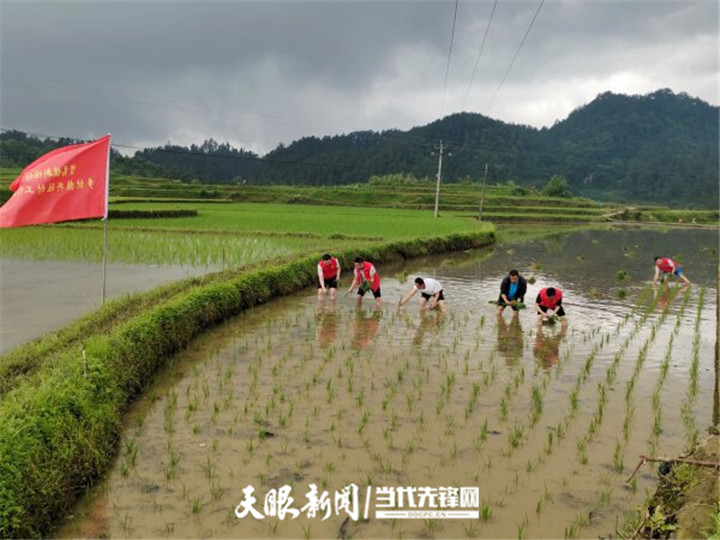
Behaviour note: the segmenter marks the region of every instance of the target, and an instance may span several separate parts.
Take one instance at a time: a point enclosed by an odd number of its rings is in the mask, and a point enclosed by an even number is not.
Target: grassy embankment
[[[0,358],[0,378],[3,382],[0,412],[0,534],[4,537],[30,537],[46,535],[85,489],[109,467],[122,427],[122,413],[135,396],[148,384],[157,369],[204,330],[248,308],[311,284],[315,278],[315,265],[320,253],[328,248],[338,254],[346,268],[358,251],[378,263],[483,245],[494,241],[493,226],[457,216],[434,221],[426,212],[371,209],[322,209],[325,215],[318,215],[318,209],[279,205],[212,205],[219,213],[203,208],[196,218],[114,221],[111,235],[134,234],[133,227],[203,227],[220,235],[247,235],[262,228],[281,237],[286,232],[308,235],[291,255],[247,267],[185,281],[112,302],[103,309]],[[93,235],[99,231],[86,228],[40,227],[3,231],[0,237],[2,248],[35,245],[36,253],[53,244],[47,241],[47,234]],[[83,248],[75,248],[75,254],[82,254]]]

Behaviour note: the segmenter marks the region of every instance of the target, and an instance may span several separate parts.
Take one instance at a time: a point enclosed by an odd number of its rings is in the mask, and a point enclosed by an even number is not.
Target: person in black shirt
[[[527,282],[519,273],[516,269],[512,269],[506,277],[502,281],[500,289],[500,295],[497,302],[498,306],[497,311],[498,316],[502,315],[503,311],[506,307],[510,306],[513,311],[513,317],[517,317],[519,308],[516,304],[520,303],[524,303],[524,299],[527,289]]]

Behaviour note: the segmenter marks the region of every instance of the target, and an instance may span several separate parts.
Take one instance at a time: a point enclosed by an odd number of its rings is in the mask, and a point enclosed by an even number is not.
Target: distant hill
[[[391,130],[382,132],[364,131],[336,136],[302,138],[287,146],[281,145],[264,156],[208,140],[199,146],[184,147],[168,145],[139,151],[131,159],[114,154],[112,169],[127,174],[147,174],[216,183],[234,183],[240,181],[256,184],[337,185],[364,182],[372,175],[407,173],[420,178],[434,178],[437,168],[436,148],[441,140],[450,153],[443,162],[443,181],[483,178],[485,163],[489,163],[489,181],[495,183],[512,181],[521,186],[542,187],[552,175],[566,176],[573,193],[601,200],[661,203],[673,206],[718,207],[718,108],[686,94],[664,89],[646,95],[632,96],[604,93],[550,128],[539,129],[497,121],[479,114],[459,113],[407,131]],[[6,132],[0,135],[0,165],[23,166],[55,141],[41,141],[17,132]]]

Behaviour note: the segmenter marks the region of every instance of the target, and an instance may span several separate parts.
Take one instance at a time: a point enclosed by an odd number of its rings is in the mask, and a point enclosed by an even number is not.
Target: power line
[[[529,25],[521,42],[502,79],[500,83],[488,105],[487,110],[489,110],[508,76],[520,52],[526,39],[529,34],[536,19],[545,1],[546,0],[541,0],[541,1]]]
[[[493,18],[497,5],[497,0],[495,0],[493,6],[485,31],[472,74],[462,105],[461,110],[464,110],[471,87],[473,83],[482,53],[484,49],[485,44]]]
[[[444,86],[442,98],[440,118],[442,118],[444,113],[444,106],[446,94],[448,79],[450,65],[455,32],[456,22],[459,0],[456,0],[455,3],[453,20],[450,43],[447,61],[445,76]]]

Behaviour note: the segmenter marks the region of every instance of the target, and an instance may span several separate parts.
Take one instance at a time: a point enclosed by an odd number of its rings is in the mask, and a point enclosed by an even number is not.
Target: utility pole
[[[720,429],[720,288],[715,288],[717,289],[716,303],[716,335],[714,361],[715,366],[715,379],[713,407],[713,426]],[[718,264],[717,275],[717,285],[720,287],[720,264]]]
[[[436,189],[436,194],[434,212],[434,217],[437,218],[439,209],[439,201],[440,187],[442,171],[442,165],[443,153],[444,147],[441,139],[440,143],[438,157],[439,155]]]
[[[482,186],[480,204],[479,209],[478,220],[481,221],[482,219],[483,208],[485,192],[486,188],[488,168],[488,164],[486,161],[485,168],[483,182]]]

